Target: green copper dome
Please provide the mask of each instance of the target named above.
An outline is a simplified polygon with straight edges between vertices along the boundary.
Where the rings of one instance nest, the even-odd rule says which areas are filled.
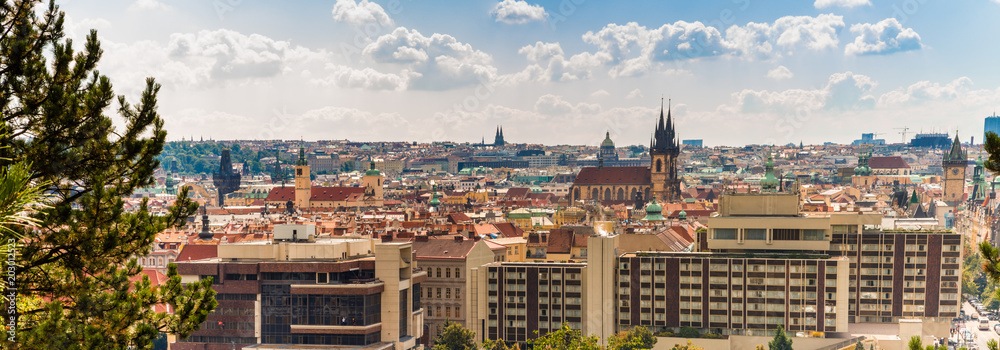
[[[682,209],[680,213],[679,214],[679,219],[682,220],[686,220],[687,216],[687,212]]]
[[[666,219],[662,215],[662,207],[658,204],[654,198],[646,207],[646,211],[647,215],[642,220],[649,221],[661,221]]]
[[[432,198],[429,203],[432,206],[436,206],[440,205],[441,202],[438,200],[438,196],[436,190],[436,186],[432,187]]]
[[[760,181],[763,191],[768,192],[773,192],[777,190],[779,184],[779,180],[774,176],[774,168],[773,157],[769,154],[766,162],[765,163],[765,174],[764,178]]]
[[[374,161],[370,161],[370,168],[365,173],[366,176],[381,176],[381,173],[375,168],[375,164]]]
[[[610,133],[606,131],[606,137],[601,144],[602,149],[603,148],[610,147],[610,148],[614,148],[615,146],[613,142],[610,138]]]

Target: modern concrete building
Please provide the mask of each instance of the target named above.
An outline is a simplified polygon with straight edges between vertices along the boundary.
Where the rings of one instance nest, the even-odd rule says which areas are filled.
[[[321,238],[313,242],[293,241],[219,245],[217,258],[179,262],[178,269],[184,284],[211,277],[219,305],[198,330],[186,339],[171,344],[171,349],[185,350],[192,349],[269,348],[296,349],[323,345],[327,348],[404,349],[416,348],[423,331],[424,311],[418,291],[427,274],[415,266],[411,243],[379,242],[365,238]]]

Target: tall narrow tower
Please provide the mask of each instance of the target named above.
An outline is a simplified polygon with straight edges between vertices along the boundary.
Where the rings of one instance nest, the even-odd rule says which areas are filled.
[[[668,104],[666,121],[664,119],[662,101],[661,99],[661,112],[654,132],[652,144],[650,150],[650,167],[652,187],[651,197],[665,203],[675,203],[680,201],[680,183],[677,170],[677,161],[680,151],[680,146],[675,131],[670,109]]]
[[[296,163],[295,170],[295,206],[301,210],[305,209],[310,207],[311,191],[310,168],[306,159],[305,156],[304,146],[300,145],[299,158]]]
[[[944,196],[943,200],[951,205],[955,205],[962,200],[964,193],[966,170],[968,163],[968,158],[966,152],[962,150],[957,131],[951,147],[951,149],[942,157],[942,164],[944,172],[943,180],[944,186]]]
[[[375,162],[370,160],[369,164],[370,168],[365,173],[363,177],[363,184],[365,189],[363,202],[365,202],[366,206],[383,206],[384,200],[383,177],[379,170],[375,169]]]
[[[239,172],[235,171],[232,166],[230,151],[227,149],[223,149],[221,154],[219,170],[217,172],[213,172],[213,182],[217,190],[219,206],[224,206],[224,201],[227,194],[232,193],[239,189],[241,180],[241,176]]]

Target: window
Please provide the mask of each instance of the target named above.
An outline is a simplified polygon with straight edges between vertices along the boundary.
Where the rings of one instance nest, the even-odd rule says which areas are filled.
[[[445,277],[447,278],[451,278],[451,268],[445,268]]]
[[[714,239],[725,240],[736,240],[736,229],[730,228],[717,228],[713,229],[714,233]]]
[[[825,239],[825,230],[819,229],[807,229],[803,231],[803,240],[814,241],[821,241]]]
[[[440,299],[442,296],[442,288],[437,288],[436,291],[436,298]]]
[[[445,297],[446,299],[450,299],[451,297],[451,288],[446,288],[445,291]]]
[[[745,240],[766,240],[767,233],[767,229],[745,229]]]
[[[441,269],[439,266],[436,270],[436,276],[437,278],[441,278],[442,276]]]
[[[455,288],[455,297],[456,299],[460,299],[461,298],[460,293],[461,289],[459,288]]]

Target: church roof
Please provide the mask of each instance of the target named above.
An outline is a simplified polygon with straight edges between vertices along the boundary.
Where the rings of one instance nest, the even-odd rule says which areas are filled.
[[[574,184],[651,184],[651,175],[649,167],[584,167],[576,177]]]
[[[601,144],[601,147],[604,148],[606,147],[613,148],[615,147],[614,143],[610,138],[610,133],[606,131],[606,137]]]
[[[342,201],[364,193],[364,188],[358,187],[318,187],[314,186],[311,190],[311,196],[310,201]],[[269,202],[276,201],[286,201],[295,199],[295,187],[274,187],[269,193],[265,200]]]
[[[968,158],[966,154],[962,149],[961,144],[958,138],[957,133],[953,141],[951,149],[943,155],[943,162],[967,162]]]
[[[909,168],[909,166],[905,161],[905,160],[898,156],[888,156],[886,157],[871,157],[868,161],[868,166],[873,169],[904,169]]]

